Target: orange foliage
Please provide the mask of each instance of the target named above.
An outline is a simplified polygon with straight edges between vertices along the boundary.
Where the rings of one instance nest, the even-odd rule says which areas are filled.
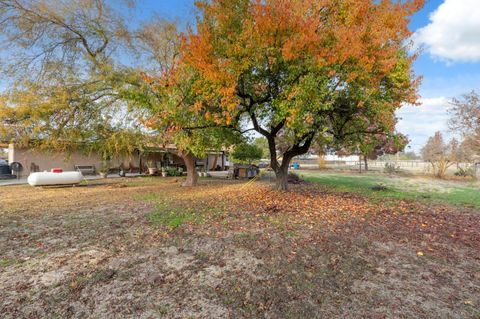
[[[253,68],[264,60],[273,67],[281,57],[286,63],[297,63],[299,59],[314,69],[322,68],[329,77],[343,77],[347,83],[360,79],[366,80],[373,85],[377,84],[399,63],[399,54],[411,33],[408,29],[409,16],[423,5],[422,0],[393,3],[388,0],[377,1],[357,0],[304,0],[300,1],[284,0],[233,0],[197,1],[197,5],[203,14],[203,18],[199,19],[197,33],[190,32],[184,39],[182,48],[184,62],[199,71],[204,79],[198,90],[205,90],[205,85],[210,86],[211,92],[219,92],[221,107],[230,113],[234,111],[239,102],[236,92],[238,82],[244,71]],[[416,101],[415,89],[407,99],[410,103]],[[415,56],[408,58],[411,63]],[[221,114],[228,119],[229,115]],[[418,84],[413,81],[412,86]]]

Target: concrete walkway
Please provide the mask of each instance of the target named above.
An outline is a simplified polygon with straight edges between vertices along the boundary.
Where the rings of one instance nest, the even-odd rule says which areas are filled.
[[[28,184],[27,181],[27,177],[23,177],[19,179],[10,179],[0,180],[0,186],[6,186],[17,185]],[[87,175],[83,177],[87,180],[96,180],[101,179],[103,178],[99,175]],[[126,173],[126,177],[131,177],[146,176],[135,173]],[[119,178],[121,177],[117,174],[109,174],[107,178]]]

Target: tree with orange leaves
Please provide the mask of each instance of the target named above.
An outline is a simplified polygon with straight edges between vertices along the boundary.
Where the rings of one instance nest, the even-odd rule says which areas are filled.
[[[415,56],[408,55],[408,17],[422,6],[423,0],[400,1],[393,3],[389,0],[212,0],[197,2],[201,13],[197,22],[197,31],[192,31],[186,36],[182,48],[183,62],[199,75],[191,86],[199,96],[195,111],[209,117],[219,126],[241,128],[250,127],[266,138],[269,144],[271,167],[277,176],[277,189],[287,189],[288,168],[292,158],[305,153],[316,140],[339,145],[352,134],[375,134],[392,131],[396,123],[395,112],[404,103],[415,103],[418,81],[410,69]],[[278,149],[279,139],[288,146]],[[371,123],[375,123],[375,129],[371,131]]]
[[[143,118],[142,123],[148,129],[150,134],[163,144],[176,144],[176,154],[183,159],[187,170],[187,177],[182,186],[197,186],[196,158],[206,157],[208,151],[219,150],[239,140],[239,132],[226,127],[217,125],[209,114],[209,110],[198,110],[198,101],[199,95],[193,86],[196,82],[198,75],[191,67],[182,62],[182,58],[179,48],[181,37],[174,23],[170,23],[166,21],[158,21],[146,25],[136,36],[135,46],[138,54],[145,60],[150,61],[150,68],[146,68],[140,73],[130,70],[134,75],[125,86],[125,81],[121,82],[120,96],[124,101],[128,102],[131,108],[141,112]]]
[[[135,108],[143,111],[143,123],[150,131],[150,135],[154,136],[165,144],[175,144],[176,149],[175,153],[183,159],[187,170],[187,177],[182,186],[197,186],[196,158],[206,157],[208,151],[219,150],[230,145],[240,138],[238,132],[230,130],[224,127],[215,125],[205,113],[200,113],[193,110],[196,106],[196,95],[192,89],[195,77],[193,73],[181,64],[165,74],[154,77],[144,73],[134,85],[130,85],[122,90],[122,98]]]

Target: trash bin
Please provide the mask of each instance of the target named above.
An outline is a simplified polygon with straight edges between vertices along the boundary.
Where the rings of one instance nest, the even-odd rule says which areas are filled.
[[[297,162],[293,163],[293,168],[294,170],[298,170],[300,167],[299,163],[295,163]]]

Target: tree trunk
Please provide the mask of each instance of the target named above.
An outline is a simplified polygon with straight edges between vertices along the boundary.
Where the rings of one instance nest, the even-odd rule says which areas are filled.
[[[364,156],[365,171],[368,171],[368,160],[367,156]]]
[[[264,135],[267,139],[269,145],[270,157],[270,166],[275,173],[276,177],[276,189],[283,191],[288,190],[288,171],[291,160],[296,156],[301,155],[307,153],[311,145],[311,143],[314,137],[314,134],[309,134],[300,140],[303,140],[303,144],[298,143],[294,145],[288,150],[284,154],[280,165],[277,159],[275,137],[275,135]]]
[[[288,190],[288,164],[285,169],[284,165],[283,167],[283,161],[285,161],[285,157],[280,166],[279,164],[276,152],[276,145],[275,140],[273,136],[267,136],[268,146],[269,144],[270,160],[270,166],[274,172],[276,177],[276,184],[275,188],[278,190]]]
[[[291,154],[285,153],[283,157],[281,164],[275,171],[276,177],[276,189],[281,191],[285,191],[288,190],[288,174],[290,163],[291,161],[294,156]]]
[[[179,153],[182,158],[183,159],[187,169],[187,177],[182,186],[189,187],[195,186],[197,185],[198,177],[196,170],[196,165],[195,167],[196,162],[195,158],[192,154],[183,152]]]
[[[288,190],[288,165],[284,166],[283,163],[282,164],[275,173],[276,177],[276,189],[281,191],[285,191]]]

